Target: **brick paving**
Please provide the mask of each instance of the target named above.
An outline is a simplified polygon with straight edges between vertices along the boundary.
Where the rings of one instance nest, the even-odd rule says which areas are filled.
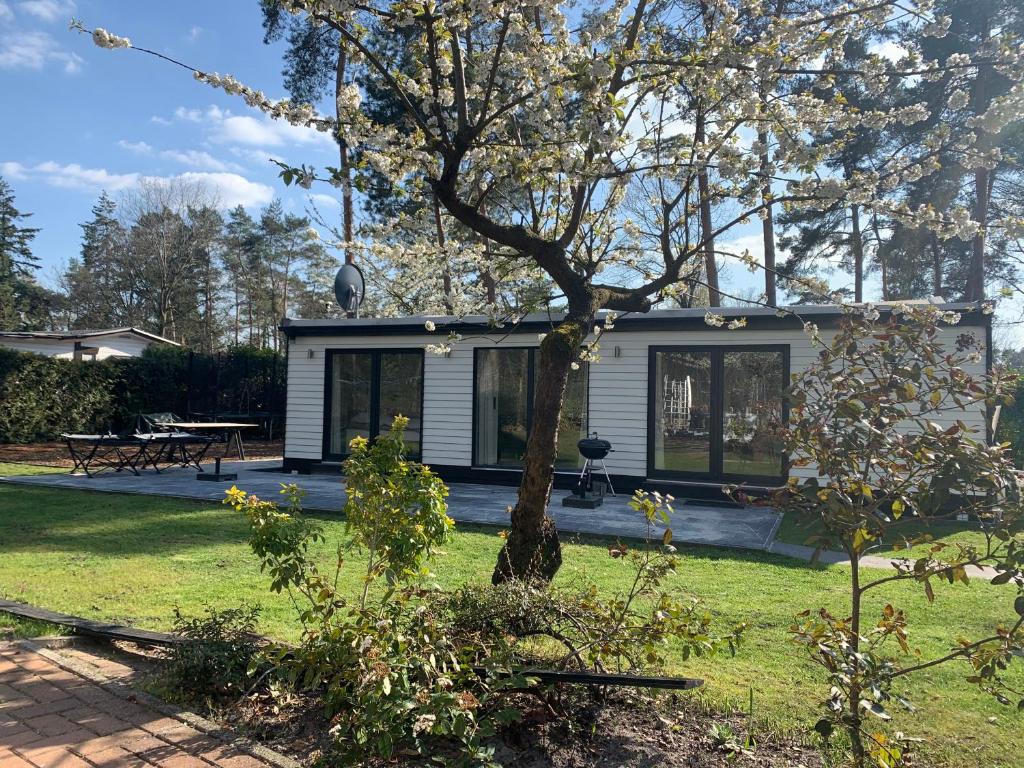
[[[269,768],[272,764],[254,756],[240,746],[225,741],[137,700],[116,694],[96,682],[66,669],[42,654],[17,643],[0,643],[0,768],[126,768],[143,767],[166,768]],[[99,671],[119,676],[116,662],[99,661]]]

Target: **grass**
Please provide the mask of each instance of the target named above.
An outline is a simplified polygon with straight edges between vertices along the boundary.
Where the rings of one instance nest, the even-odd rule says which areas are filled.
[[[925,542],[907,548],[904,543],[923,535],[929,536],[931,540],[953,546],[957,544],[972,545],[984,550],[986,539],[977,522],[961,522],[951,518],[934,519],[930,520],[908,516],[891,524],[882,540],[871,549],[868,554],[882,556],[918,557],[926,554],[932,544]],[[810,537],[820,534],[823,529],[818,519],[810,519],[787,511],[775,536],[778,541],[795,544],[806,544]]]
[[[261,631],[283,639],[295,639],[299,629],[287,597],[270,594],[246,543],[246,530],[241,517],[222,504],[0,484],[0,591],[6,597],[69,613],[159,629],[169,629],[174,605],[191,614],[201,613],[205,604],[226,608],[247,602],[261,606]],[[737,657],[674,663],[670,672],[706,678],[705,695],[718,706],[744,708],[752,685],[758,714],[782,729],[806,728],[815,718],[827,689],[818,671],[788,639],[787,629],[797,611],[824,606],[841,615],[846,609],[847,568],[812,566],[779,556],[703,547],[681,547],[682,567],[668,585],[678,592],[703,598],[723,626],[742,621],[750,626]],[[904,693],[920,708],[915,716],[897,714],[895,728],[926,738],[924,764],[979,768],[1019,766],[1024,749],[1024,712],[1001,706],[966,682],[964,667],[944,665],[921,674]],[[878,590],[870,609],[877,611],[888,601],[908,611],[912,644],[927,658],[943,653],[959,635],[981,635],[1012,614],[1013,591],[973,580],[969,586],[938,586],[936,604],[928,604],[923,592],[903,584]],[[491,529],[463,527],[432,565],[443,586],[487,581],[501,541]],[[590,581],[607,595],[622,589],[626,565],[607,554],[607,542],[599,539],[567,539],[559,582]],[[326,559],[344,535],[340,521],[323,516],[328,542],[317,554]],[[355,593],[359,566],[354,555],[343,587]],[[1013,672],[1017,688],[1024,686],[1024,669]],[[0,465],[0,475],[13,473],[10,466]]]

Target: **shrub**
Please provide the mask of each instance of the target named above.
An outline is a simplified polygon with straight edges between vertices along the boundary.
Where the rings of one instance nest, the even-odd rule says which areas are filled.
[[[168,684],[187,697],[210,697],[216,699],[234,697],[244,692],[250,683],[250,669],[260,647],[260,640],[256,634],[259,608],[244,606],[236,609],[217,610],[207,607],[204,617],[186,617],[175,607],[174,616],[174,631],[185,640],[172,648],[164,676]]]
[[[796,378],[791,393],[792,408],[785,442],[796,466],[815,465],[819,477],[791,478],[789,487],[775,498],[776,505],[819,522],[824,532],[815,541],[819,548],[841,549],[850,557],[849,614],[837,616],[824,608],[801,612],[790,631],[825,672],[829,688],[824,715],[814,728],[825,737],[839,729],[850,737],[852,763],[859,768],[869,763],[893,767],[904,763],[911,741],[885,730],[896,708],[913,709],[903,696],[914,674],[957,660],[969,670],[968,679],[1004,703],[1024,708],[1024,697],[1004,679],[1007,666],[1024,652],[1024,541],[1019,532],[1024,513],[1008,445],[989,445],[959,418],[964,408],[991,407],[1009,400],[1001,375],[974,377],[968,371],[980,361],[979,341],[962,333],[950,349],[937,336],[942,323],[955,323],[958,317],[931,307],[898,309],[883,324],[871,310],[849,310],[831,343],[822,345],[817,361]],[[929,601],[935,600],[934,583],[970,583],[970,566],[990,566],[996,570],[992,584],[1013,584],[1017,589],[1009,596],[1006,621],[981,638],[963,638],[950,626],[949,653],[925,659],[912,652],[908,640],[911,616],[897,605],[886,604],[878,616],[863,615],[864,595],[899,581],[919,583]],[[981,521],[982,545],[931,543],[923,557],[892,559],[893,573],[871,577],[861,569],[862,560],[883,538],[893,522],[911,514],[927,520],[951,515],[954,509]],[[905,545],[928,543],[923,535]]]
[[[414,748],[424,755],[439,756],[438,738],[452,743],[463,758],[489,764],[492,752],[484,744],[493,731],[493,714],[487,703],[495,690],[519,681],[492,682],[477,675],[464,651],[456,646],[430,606],[431,592],[417,588],[416,583],[425,573],[425,559],[447,537],[453,525],[443,501],[448,489],[426,467],[404,460],[401,435],[406,421],[399,416],[390,433],[372,443],[354,440],[349,461],[347,524],[355,546],[363,550],[368,561],[359,602],[351,606],[337,591],[338,577],[346,562],[345,553],[339,546],[331,568],[323,571],[310,555],[311,546],[324,540],[319,526],[301,515],[302,492],[294,485],[283,486],[287,510],[232,487],[224,501],[248,516],[251,546],[271,580],[271,590],[291,592],[304,631],[298,648],[271,648],[266,655],[295,687],[321,693],[338,751],[345,760],[358,761],[371,756],[388,759],[402,749]],[[383,577],[386,587],[375,595],[370,587]]]

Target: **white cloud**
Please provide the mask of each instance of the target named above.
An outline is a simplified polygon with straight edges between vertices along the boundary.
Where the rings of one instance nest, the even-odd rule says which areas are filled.
[[[221,121],[214,139],[222,142],[261,147],[276,147],[292,145],[318,145],[328,149],[335,146],[333,139],[327,134],[314,129],[292,125],[286,122],[265,118],[257,118],[250,116],[228,116]]]
[[[237,164],[223,161],[208,152],[194,149],[184,150],[167,149],[156,152],[153,146],[144,141],[134,142],[122,139],[117,142],[120,147],[134,154],[146,156],[157,154],[161,158],[169,160],[194,169],[218,172],[242,170]]]
[[[0,22],[8,22],[13,20],[13,13],[9,5],[4,0],[0,0]]]
[[[273,190],[267,185],[251,181],[236,173],[214,172],[188,172],[171,176],[148,176],[138,173],[114,173],[101,168],[86,168],[76,163],[63,165],[51,160],[30,167],[16,162],[0,162],[0,173],[12,179],[25,180],[32,178],[54,187],[82,191],[95,194],[102,190],[116,192],[132,188],[142,180],[161,181],[168,182],[178,180],[206,186],[216,195],[219,205],[226,208],[242,205],[246,207],[265,205],[273,199]]]
[[[166,126],[171,124],[171,121],[165,118],[160,116],[155,115],[150,117],[150,121],[153,123]]]
[[[118,146],[133,153],[143,155],[148,155],[152,153],[153,147],[144,141],[133,142],[122,139],[118,141]]]
[[[75,53],[63,50],[49,34],[39,31],[30,31],[13,34],[7,34],[0,38],[0,69],[22,69],[41,70],[50,62],[62,64],[65,72],[69,74],[79,72],[83,59]]]
[[[340,209],[341,205],[341,201],[337,198],[330,195],[318,193],[308,195],[311,201],[318,206],[331,208]]]
[[[194,24],[190,29],[185,38],[190,42],[196,41],[203,32],[203,28]]]
[[[212,104],[205,109],[191,108],[180,106],[174,110],[175,120],[205,125],[211,132],[211,140],[221,143],[240,145],[246,147],[281,147],[299,145],[332,149],[337,145],[329,135],[311,128],[292,125],[282,120],[274,120],[266,116],[235,115]],[[153,121],[163,124],[164,118],[153,117]]]
[[[272,188],[262,183],[253,182],[238,174],[232,173],[221,173],[187,172],[174,177],[186,181],[205,185],[214,190],[221,208],[231,208],[241,205],[245,207],[252,207],[267,204],[272,201],[274,194]]]
[[[62,18],[69,18],[74,11],[76,6],[73,0],[24,0],[19,5],[21,10],[46,22],[52,22]]]
[[[275,160],[280,161],[284,159],[276,153],[263,149],[256,149],[249,147],[233,146],[229,148],[231,153],[247,162],[266,167]]]
[[[62,165],[50,160],[30,167],[15,163],[5,163],[3,167],[14,166],[15,177],[23,179],[34,177],[54,187],[87,191],[97,191],[104,189],[111,191],[118,191],[126,189],[136,184],[141,174],[135,173],[119,174],[110,172],[104,169],[85,168],[77,163]]]
[[[905,57],[909,53],[906,48],[892,41],[884,41],[884,42],[873,44],[869,46],[868,51],[870,53],[876,54],[894,63]]]
[[[21,180],[27,178],[26,169],[22,164],[15,162],[4,162],[0,164],[0,176],[15,180]]]
[[[236,164],[223,162],[207,152],[199,150],[165,150],[160,153],[161,157],[178,162],[186,166],[202,170],[219,171],[225,171],[238,168]]]

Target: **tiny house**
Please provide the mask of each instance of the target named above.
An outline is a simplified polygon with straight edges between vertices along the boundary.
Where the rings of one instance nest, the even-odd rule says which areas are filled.
[[[776,487],[788,477],[785,457],[771,425],[786,417],[785,390],[792,375],[810,364],[817,353],[799,318],[760,308],[725,308],[715,311],[727,319],[746,317],[746,327],[734,330],[707,325],[704,308],[654,311],[619,318],[600,341],[600,359],[571,372],[563,408],[555,470],[557,485],[570,486],[582,467],[577,440],[594,433],[613,443],[606,464],[617,491],[655,484],[715,488],[727,482],[754,487]],[[410,418],[405,437],[409,455],[427,464],[449,481],[516,483],[531,424],[539,338],[559,320],[546,314],[528,316],[517,324],[493,329],[483,317],[420,317],[325,320],[286,319],[281,328],[288,337],[288,388],[285,469],[303,473],[344,460],[350,439],[358,435],[372,437],[387,430],[396,413]],[[972,305],[947,304],[942,308],[962,313],[960,324],[942,328],[942,339],[952,347],[961,334],[973,334],[989,351],[973,373],[984,374],[991,358],[991,318]],[[817,325],[823,338],[842,316],[839,306],[799,306],[800,317]],[[980,408],[959,415],[984,435],[987,414]],[[437,355],[426,347],[445,343],[450,332],[462,335],[449,351]]]

